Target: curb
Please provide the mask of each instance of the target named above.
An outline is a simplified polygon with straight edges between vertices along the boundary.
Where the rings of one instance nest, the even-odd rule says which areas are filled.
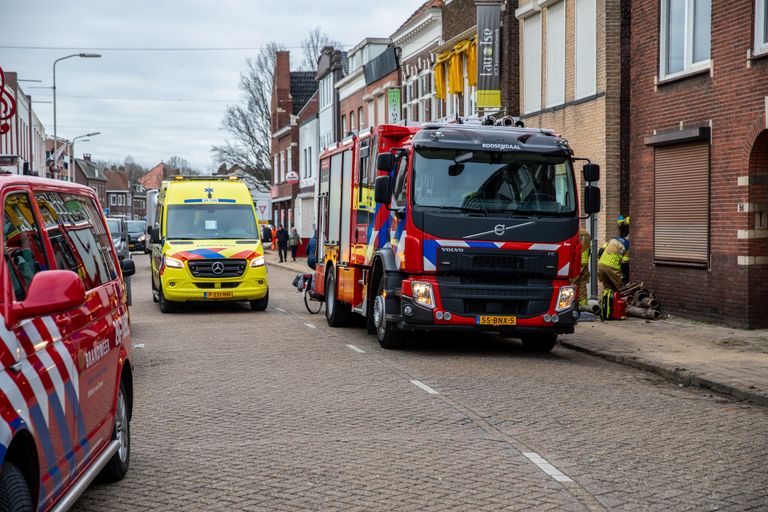
[[[573,342],[561,341],[560,345],[566,348],[634,368],[659,375],[671,381],[685,386],[696,387],[709,390],[741,400],[747,400],[755,404],[768,407],[768,396],[748,390],[699,376],[685,370],[667,367],[655,362],[633,356],[623,356],[606,351],[597,350],[585,347]]]
[[[267,262],[267,265],[270,266],[293,272],[300,272],[302,271],[280,263],[275,263]],[[309,273],[310,271],[311,273],[311,268],[307,267]]]

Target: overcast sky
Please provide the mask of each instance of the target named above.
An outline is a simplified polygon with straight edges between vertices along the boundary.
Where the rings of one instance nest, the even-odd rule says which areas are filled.
[[[94,1],[0,0],[0,68],[18,72],[20,79],[43,81],[21,83],[33,101],[51,102],[52,73],[52,63],[56,58],[80,51],[100,52],[102,59],[70,59],[57,64],[57,120],[59,136],[70,138],[93,131],[102,132],[89,142],[77,143],[76,154],[91,153],[95,159],[122,160],[128,155],[148,167],[174,154],[188,159],[194,167],[209,169],[212,165],[210,146],[224,142],[226,135],[220,128],[225,107],[239,100],[238,79],[246,58],[255,55],[259,50],[219,51],[119,51],[115,48],[258,48],[270,41],[277,41],[292,50],[292,61],[301,62],[299,46],[310,29],[317,26],[349,48],[365,37],[388,37],[423,1],[419,0],[389,0],[381,3],[362,0],[171,0]],[[33,107],[49,133],[53,135],[53,111],[51,103],[35,103]],[[46,47],[46,49],[14,49],[6,46]]]

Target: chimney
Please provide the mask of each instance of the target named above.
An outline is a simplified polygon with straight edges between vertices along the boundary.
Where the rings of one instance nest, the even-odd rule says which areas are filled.
[[[87,154],[83,154],[83,159],[86,161],[90,162],[91,160],[91,154],[85,153]]]

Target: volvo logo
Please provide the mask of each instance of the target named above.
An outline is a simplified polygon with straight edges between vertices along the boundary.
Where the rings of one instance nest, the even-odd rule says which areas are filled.
[[[503,224],[498,224],[491,230],[469,235],[462,237],[465,239],[481,238],[490,235],[494,234],[500,237],[504,236],[506,232],[515,229],[534,224],[534,223],[529,221],[519,224],[511,226],[507,226]]]
[[[214,274],[219,275],[223,273],[225,268],[223,263],[221,262],[214,262],[212,265],[211,270]]]
[[[506,226],[503,224],[499,224],[494,227],[493,232],[498,236],[503,236],[506,231]]]

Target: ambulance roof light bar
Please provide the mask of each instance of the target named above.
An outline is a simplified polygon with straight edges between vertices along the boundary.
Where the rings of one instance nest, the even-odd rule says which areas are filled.
[[[241,178],[238,176],[216,176],[212,175],[196,176],[188,176],[180,175],[172,177],[176,181],[239,181]]]

